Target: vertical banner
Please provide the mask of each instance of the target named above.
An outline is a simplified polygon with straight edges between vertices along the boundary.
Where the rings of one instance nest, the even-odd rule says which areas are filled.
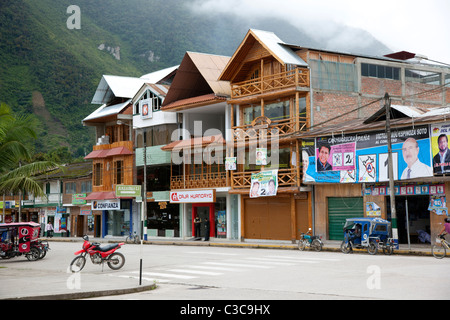
[[[439,174],[450,173],[450,151],[448,148],[448,142],[450,134],[450,124],[431,124],[431,146],[433,158],[433,168],[434,174]]]

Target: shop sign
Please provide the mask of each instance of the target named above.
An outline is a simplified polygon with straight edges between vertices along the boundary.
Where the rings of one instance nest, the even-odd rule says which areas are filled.
[[[86,197],[86,193],[81,193],[83,194],[73,194],[72,197],[72,205],[82,205],[86,204],[87,201],[84,198]]]
[[[170,202],[173,203],[215,203],[215,190],[197,190],[193,191],[170,191]]]
[[[116,185],[116,196],[119,197],[140,197],[141,195],[141,185]]]
[[[91,207],[92,205],[92,210],[120,210],[120,199],[116,199],[118,200],[98,200],[92,201]]]

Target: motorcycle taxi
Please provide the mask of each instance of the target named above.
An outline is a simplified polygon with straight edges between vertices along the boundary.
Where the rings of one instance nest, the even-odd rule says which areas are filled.
[[[49,249],[48,244],[44,244],[39,238],[40,230],[40,224],[33,222],[21,222],[17,223],[0,223],[0,257],[3,259],[9,259],[16,256],[25,255],[29,261],[34,261],[44,257],[47,250]]]
[[[344,231],[344,239],[341,244],[341,250],[343,253],[347,253],[351,252],[353,248],[358,249],[364,249],[366,248],[369,254],[374,255],[378,252],[379,249],[382,249],[383,253],[388,255],[392,254],[396,245],[393,238],[391,236],[391,224],[389,221],[379,218],[361,217],[363,218],[347,218],[343,229]]]

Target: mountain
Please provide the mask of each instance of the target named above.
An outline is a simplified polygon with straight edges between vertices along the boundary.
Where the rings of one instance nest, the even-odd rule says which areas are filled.
[[[8,103],[17,113],[33,113],[42,123],[35,147],[36,151],[47,152],[58,146],[67,146],[75,157],[81,156],[90,151],[95,141],[93,128],[83,127],[81,121],[99,106],[91,104],[92,97],[103,74],[138,76],[180,63],[186,51],[191,51],[232,56],[250,27],[274,32],[287,43],[352,52],[353,48],[338,41],[332,41],[351,31],[341,27],[335,31],[338,37],[326,40],[309,36],[288,22],[277,19],[266,19],[255,21],[245,21],[230,14],[200,13],[196,11],[194,0],[76,0],[79,11],[79,29],[68,27],[75,17],[70,0],[1,0],[0,5],[0,102]],[[353,52],[377,54],[390,51],[384,45],[374,40]],[[374,38],[367,34],[366,38]]]

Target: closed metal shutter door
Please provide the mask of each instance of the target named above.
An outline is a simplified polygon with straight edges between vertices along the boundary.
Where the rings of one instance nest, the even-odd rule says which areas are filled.
[[[344,225],[347,218],[360,217],[364,216],[363,197],[358,197],[346,198],[340,197],[338,198],[328,198],[328,226],[329,234],[328,236],[329,240],[343,240],[344,237],[343,230]]]

